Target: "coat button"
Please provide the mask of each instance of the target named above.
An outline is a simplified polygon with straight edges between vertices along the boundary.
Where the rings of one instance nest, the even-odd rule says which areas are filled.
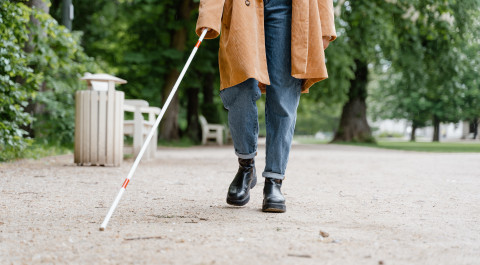
[[[246,6],[250,6],[250,1],[248,0],[245,1]]]

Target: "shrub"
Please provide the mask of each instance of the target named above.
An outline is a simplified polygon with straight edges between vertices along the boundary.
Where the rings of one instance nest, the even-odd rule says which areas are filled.
[[[31,127],[36,138],[42,139],[50,144],[54,144],[67,146],[73,144],[74,128],[74,94],[82,85],[79,77],[85,72],[95,72],[99,69],[94,60],[85,54],[80,44],[80,33],[73,33],[59,24],[48,14],[36,9],[31,9],[21,3],[13,3],[9,1],[1,1],[0,6],[0,39],[0,161],[20,157],[31,141],[27,136],[25,129]],[[28,104],[31,113],[27,113],[26,108]],[[29,53],[25,52],[27,43]],[[35,24],[29,19],[35,19]]]
[[[28,99],[32,94],[33,88],[39,81],[32,68],[29,67],[27,55],[23,48],[28,39],[28,25],[30,12],[29,8],[22,4],[16,4],[9,1],[1,1],[0,6],[0,44],[0,161],[11,159],[20,156],[21,152],[30,144],[31,140],[27,137],[24,128],[28,126],[32,121],[32,117],[24,110],[28,103]]]
[[[42,84],[36,92],[32,100],[34,104],[41,106],[40,110],[35,115],[35,120],[33,124],[33,128],[36,138],[42,138],[51,144],[68,145],[72,145],[74,136],[75,102],[74,98],[76,90],[80,89],[84,85],[79,79],[84,72],[96,72],[98,68],[93,59],[87,56],[84,52],[80,44],[80,32],[73,33],[63,26],[58,24],[49,14],[36,10],[32,10],[33,15],[38,22],[31,25],[33,39],[35,47],[32,53],[29,54],[30,62],[36,73],[42,77]]]

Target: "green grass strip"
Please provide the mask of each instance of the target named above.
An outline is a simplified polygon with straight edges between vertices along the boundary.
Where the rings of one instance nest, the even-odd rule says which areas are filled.
[[[341,144],[357,146],[363,146],[368,147],[389,149],[398,150],[412,151],[429,152],[443,152],[452,153],[463,152],[473,153],[480,152],[480,143],[464,142],[399,142],[383,141],[379,141],[375,144],[367,143],[352,143],[348,142],[336,143],[337,144]],[[318,140],[306,138],[297,138],[294,140],[302,144],[325,144],[329,142],[322,140]]]

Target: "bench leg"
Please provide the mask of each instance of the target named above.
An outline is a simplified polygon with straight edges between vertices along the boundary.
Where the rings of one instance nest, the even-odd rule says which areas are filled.
[[[208,133],[206,131],[202,131],[202,145],[205,145],[207,140],[206,134]]]
[[[154,134],[151,141],[151,149],[150,147],[151,157],[154,158],[155,158],[155,156],[157,148],[158,134],[158,129]]]
[[[223,134],[222,130],[218,130],[217,133],[216,140],[217,138],[217,144],[221,145],[219,146],[223,145]]]

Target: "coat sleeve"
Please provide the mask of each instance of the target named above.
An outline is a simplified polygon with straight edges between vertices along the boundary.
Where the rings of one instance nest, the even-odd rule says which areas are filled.
[[[331,37],[331,41],[335,40],[337,36],[336,34],[334,18],[334,13],[333,0],[318,0],[319,7],[320,13],[321,24],[322,32],[322,36],[329,36]]]
[[[206,34],[205,39],[212,39],[218,37],[220,33],[221,26],[221,22],[225,0],[201,0],[199,7],[199,15],[197,20],[196,29],[196,34],[200,36],[202,32],[202,28],[210,28],[211,30]]]

